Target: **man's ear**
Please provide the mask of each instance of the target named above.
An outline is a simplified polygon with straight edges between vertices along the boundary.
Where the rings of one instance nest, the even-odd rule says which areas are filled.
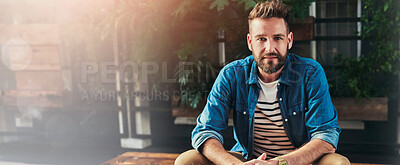
[[[252,45],[251,47],[252,41],[250,34],[248,32],[247,37],[247,42],[249,50],[252,51]]]
[[[293,37],[294,37],[292,32],[291,31],[288,35],[288,49],[291,49],[293,44]]]

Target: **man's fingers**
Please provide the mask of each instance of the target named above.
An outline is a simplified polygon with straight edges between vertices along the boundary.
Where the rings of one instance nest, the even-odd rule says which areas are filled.
[[[257,160],[265,160],[267,156],[266,153],[264,153],[258,157]]]
[[[268,160],[263,160],[253,159],[253,160],[246,162],[243,163],[243,165],[275,165],[279,163],[274,161]]]

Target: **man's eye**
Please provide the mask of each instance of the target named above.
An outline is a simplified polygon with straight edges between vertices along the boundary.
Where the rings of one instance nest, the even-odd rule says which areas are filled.
[[[261,41],[266,41],[266,38],[259,38],[256,40]]]
[[[281,37],[275,37],[275,40],[283,40],[283,38]]]

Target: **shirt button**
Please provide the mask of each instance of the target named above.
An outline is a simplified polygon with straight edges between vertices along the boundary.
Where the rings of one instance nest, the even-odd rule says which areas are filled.
[[[307,110],[307,108],[304,109]]]
[[[282,101],[282,98],[279,98],[279,101]]]
[[[280,84],[281,83],[277,83],[278,87]]]
[[[243,114],[246,115],[246,111],[244,111]]]
[[[286,122],[289,120],[287,119],[283,120]]]
[[[296,115],[296,112],[293,112],[293,115]]]

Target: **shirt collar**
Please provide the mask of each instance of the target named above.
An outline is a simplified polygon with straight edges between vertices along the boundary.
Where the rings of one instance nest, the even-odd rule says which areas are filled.
[[[257,72],[258,70],[257,66],[255,61],[253,60],[251,68],[250,75],[249,79],[247,80],[247,84],[251,85],[252,84],[258,84]]]
[[[284,68],[283,68],[279,79],[279,83],[282,83],[286,85],[290,85],[292,83],[288,83],[290,82],[289,70],[287,69],[291,64],[291,60],[293,59],[291,59],[293,55],[292,53],[289,53],[285,63]]]

